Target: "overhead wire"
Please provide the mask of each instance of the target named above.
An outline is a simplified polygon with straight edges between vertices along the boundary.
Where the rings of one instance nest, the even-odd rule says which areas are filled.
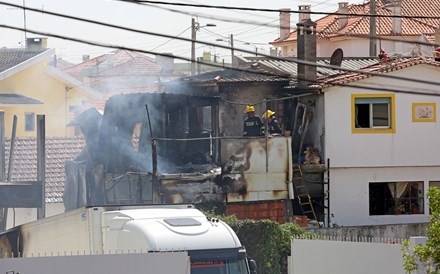
[[[327,65],[323,65],[298,59],[294,60],[284,58],[269,56],[271,55],[258,54],[260,55],[275,59],[293,62],[300,64],[304,64],[313,66],[330,68],[335,69],[369,75],[397,79],[405,81],[410,81],[434,85],[438,85],[438,82],[425,81],[391,75],[387,75],[379,73],[367,72],[363,70],[355,70]],[[59,35],[28,30],[25,31],[30,31],[37,34],[41,34],[62,39],[64,39],[97,46],[114,48],[132,50],[149,54],[166,56],[188,61],[194,61],[187,58],[185,58],[167,54],[162,54],[155,52],[118,46],[110,46],[107,44],[87,41]],[[45,14],[48,14],[91,23],[109,27],[121,29],[145,34],[171,38],[187,41],[192,41],[191,39],[149,32],[123,27],[115,25],[77,17],[74,16],[64,15],[47,11],[44,11]],[[220,47],[226,49],[231,49],[229,47],[202,41],[198,41],[198,43],[213,46]],[[23,29],[5,25],[1,25],[1,27],[23,31],[25,30]],[[238,48],[233,48],[235,50],[252,54],[256,52]],[[18,5],[0,2],[0,4],[4,4],[13,6],[22,7]],[[40,12],[42,11],[38,10],[26,7],[26,9]],[[207,65],[216,66],[211,63],[205,63]],[[222,64],[221,69],[226,67]],[[226,68],[234,69],[233,67],[228,67]],[[255,73],[257,72],[253,71],[251,72]],[[199,61],[199,63],[203,63]]]
[[[97,46],[118,49],[136,51],[142,53],[163,56],[188,61],[192,61],[191,59],[166,53],[160,53],[137,49],[91,41],[61,35],[43,32],[30,29],[25,29],[31,33],[68,40],[81,43]],[[338,67],[339,66],[316,64],[318,63],[301,60],[295,60],[295,62],[312,66],[336,69],[348,72],[352,72],[371,76],[375,76],[399,80],[438,86],[440,83],[431,81],[412,78],[408,78],[399,76],[360,70]],[[257,71],[233,67],[231,66],[217,65],[209,62],[197,61],[197,63],[214,67],[225,69],[225,68],[233,70],[257,74],[273,76],[274,74]],[[0,24],[0,28],[7,28],[20,31],[24,31],[24,29],[17,27]],[[354,86],[359,88],[376,90],[380,88],[362,86]],[[440,95],[437,91],[433,91],[430,95],[434,95],[436,96]],[[275,58],[281,60],[288,60],[284,58]],[[349,86],[348,84],[344,84],[341,86]],[[428,95],[427,93],[419,93],[421,94]],[[409,92],[403,91],[401,93],[407,93]],[[393,90],[395,92],[399,92],[401,91]],[[305,79],[297,79],[301,81]],[[331,84],[335,86],[339,84]],[[414,94],[414,91],[410,92]],[[284,77],[279,76],[280,78]]]
[[[255,8],[245,7],[222,6],[216,5],[192,4],[172,2],[159,1],[139,0],[114,0],[117,1],[140,4],[146,3],[147,4],[163,5],[178,6],[190,7],[205,8],[213,9],[236,10],[246,11],[267,12],[274,12],[279,13],[280,9]],[[340,12],[321,12],[311,11],[305,12],[293,10],[286,10],[286,12],[293,13],[300,13],[318,15],[338,15],[349,16],[372,17],[400,18],[417,19],[440,19],[440,16],[407,15],[392,15],[370,14],[342,13]]]

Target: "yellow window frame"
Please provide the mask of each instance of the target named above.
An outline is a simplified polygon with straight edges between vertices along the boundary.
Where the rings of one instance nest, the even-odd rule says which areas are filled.
[[[395,123],[395,94],[390,93],[388,94],[351,94],[351,111],[352,119],[351,117],[352,125],[352,133],[361,134],[370,134],[368,133],[374,134],[387,133],[385,134],[395,133],[395,128],[396,130]],[[356,106],[355,108],[357,98],[390,98],[390,124],[390,128],[356,128]]]

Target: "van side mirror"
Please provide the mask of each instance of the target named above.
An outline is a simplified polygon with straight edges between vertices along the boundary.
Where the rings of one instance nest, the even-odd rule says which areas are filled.
[[[257,274],[257,265],[254,259],[248,259],[248,262],[250,270],[250,274]]]

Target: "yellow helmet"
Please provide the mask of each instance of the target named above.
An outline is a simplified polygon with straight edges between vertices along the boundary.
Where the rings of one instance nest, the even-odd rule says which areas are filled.
[[[276,113],[270,110],[267,110],[267,112],[266,110],[262,116],[263,119],[270,118]]]
[[[247,105],[245,111],[245,113],[254,112],[255,112],[255,107],[251,105]]]

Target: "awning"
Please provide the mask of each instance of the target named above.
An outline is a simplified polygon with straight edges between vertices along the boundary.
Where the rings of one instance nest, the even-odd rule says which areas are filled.
[[[29,105],[42,104],[44,103],[36,99],[18,94],[4,94],[0,93],[0,105],[20,105],[18,104],[25,105]]]

